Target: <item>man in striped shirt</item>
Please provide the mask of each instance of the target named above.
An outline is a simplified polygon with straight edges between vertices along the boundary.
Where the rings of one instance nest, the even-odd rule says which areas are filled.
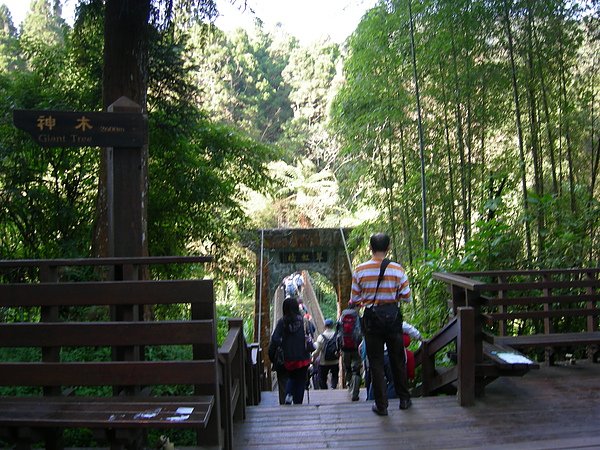
[[[364,306],[363,327],[367,357],[370,365],[375,402],[371,410],[379,415],[387,415],[388,402],[384,372],[384,343],[387,347],[393,376],[394,387],[400,400],[400,410],[408,409],[412,404],[408,388],[405,353],[403,346],[402,325],[403,321],[399,303],[411,301],[411,293],[407,276],[402,266],[385,258],[390,246],[390,239],[387,234],[378,233],[371,236],[370,243],[372,258],[368,261],[357,266],[352,279],[352,296],[349,304]]]

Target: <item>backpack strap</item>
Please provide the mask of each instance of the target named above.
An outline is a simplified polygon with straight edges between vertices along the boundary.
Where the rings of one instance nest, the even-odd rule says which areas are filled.
[[[380,285],[380,284],[383,279],[385,271],[387,267],[391,261],[389,259],[385,258],[382,261],[380,268],[380,271],[376,288],[375,296],[373,301],[375,301]]]

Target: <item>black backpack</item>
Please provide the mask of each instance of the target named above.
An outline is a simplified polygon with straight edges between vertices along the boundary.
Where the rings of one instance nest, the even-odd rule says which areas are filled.
[[[324,360],[331,361],[339,358],[339,349],[337,335],[335,334],[330,338],[328,339],[324,337],[325,341],[326,339],[324,350]]]

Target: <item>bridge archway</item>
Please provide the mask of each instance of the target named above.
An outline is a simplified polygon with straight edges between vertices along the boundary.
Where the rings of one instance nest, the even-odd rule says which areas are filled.
[[[254,337],[265,350],[268,346],[271,327],[270,304],[282,279],[291,273],[304,270],[320,273],[331,282],[336,291],[338,313],[346,306],[350,296],[352,270],[346,243],[352,228],[313,228],[309,229],[273,229],[259,230],[255,243],[249,246],[256,254],[258,271],[255,304],[255,316]]]

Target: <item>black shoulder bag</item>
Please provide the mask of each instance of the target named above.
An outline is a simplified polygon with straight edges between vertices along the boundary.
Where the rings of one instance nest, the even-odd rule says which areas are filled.
[[[380,271],[376,288],[375,297],[374,295],[374,300],[375,302],[377,296],[378,290],[383,279],[385,272],[386,269],[390,262],[390,260],[386,258],[385,257],[382,261],[380,268]]]
[[[389,305],[373,305],[373,307],[365,308],[364,316],[365,320],[364,325],[369,333],[382,333],[394,331],[397,327],[395,326],[397,322],[399,311],[398,305],[394,303]],[[383,259],[381,266],[376,289],[374,302],[376,299],[380,284],[383,279],[386,269],[390,262],[390,259]]]

